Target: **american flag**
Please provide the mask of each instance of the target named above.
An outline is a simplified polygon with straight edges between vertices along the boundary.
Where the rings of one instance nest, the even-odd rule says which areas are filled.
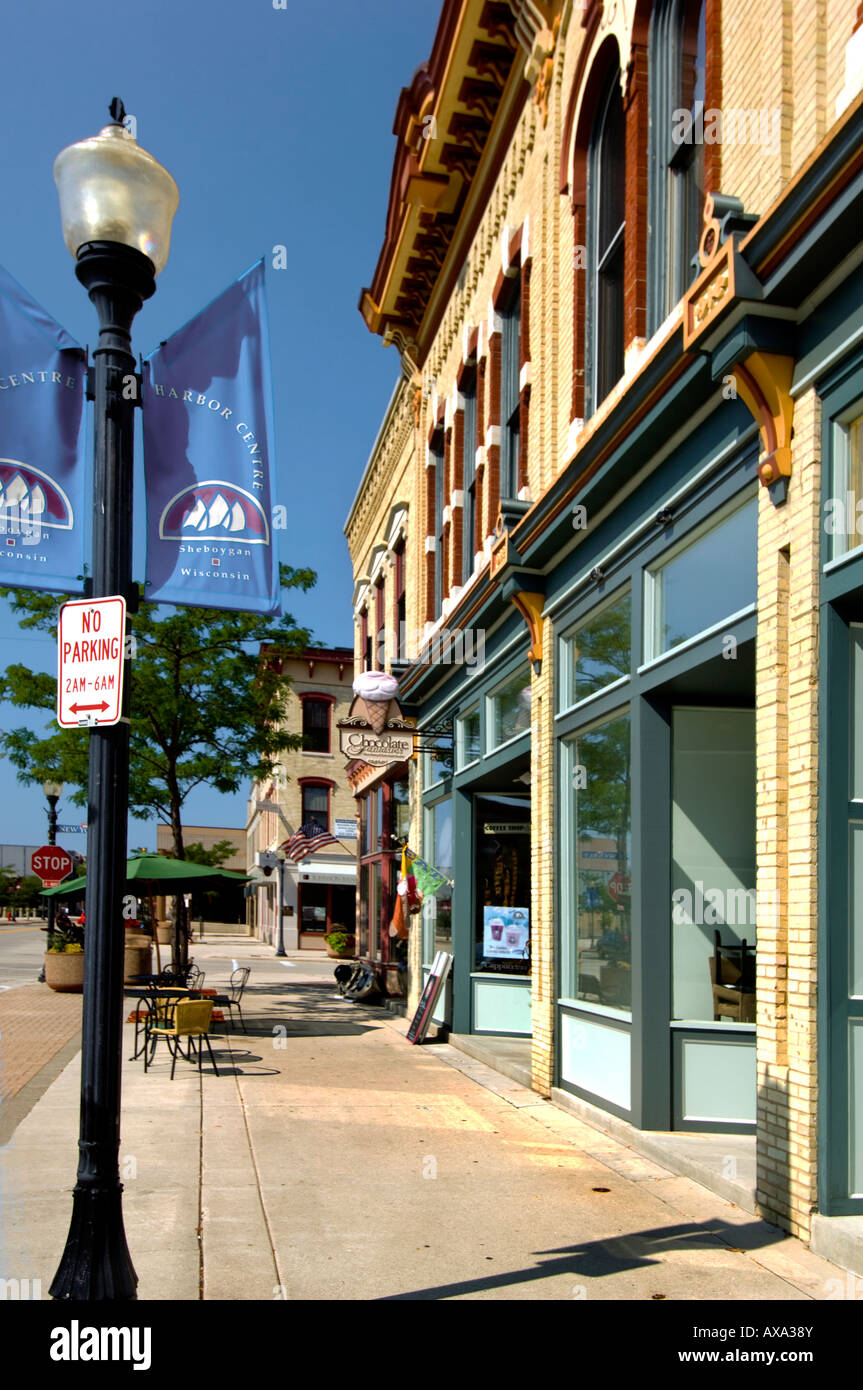
[[[309,821],[300,827],[285,843],[283,847],[288,857],[297,863],[301,862],[306,856],[330,845],[335,845],[340,842],[322,826],[314,821]]]

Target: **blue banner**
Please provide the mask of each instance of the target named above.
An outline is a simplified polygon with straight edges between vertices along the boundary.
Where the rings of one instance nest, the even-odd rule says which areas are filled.
[[[263,259],[145,360],[142,392],[148,540],[146,598],[153,601],[277,614],[280,610],[277,553],[272,534],[273,423],[269,346]]]
[[[0,266],[0,584],[80,594],[83,590],[84,545],[85,421],[86,354],[73,338]]]

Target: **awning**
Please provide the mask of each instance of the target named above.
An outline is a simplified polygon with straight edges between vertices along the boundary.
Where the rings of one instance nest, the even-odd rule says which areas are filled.
[[[313,863],[305,860],[296,865],[298,883],[313,882],[325,884],[356,884],[356,861],[340,864],[331,862]]]

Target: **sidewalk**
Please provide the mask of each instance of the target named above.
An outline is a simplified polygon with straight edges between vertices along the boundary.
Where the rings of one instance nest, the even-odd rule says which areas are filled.
[[[448,1044],[414,1048],[405,1042],[406,1021],[337,999],[332,979],[296,957],[286,964],[269,957],[256,962],[243,1004],[250,1035],[227,1032],[214,1047],[221,1076],[206,1066],[202,1079],[181,1059],[171,1083],[168,1048],[158,1045],[155,1067],[145,1076],[142,1063],[125,1061],[121,1155],[126,1229],[142,1299],[316,1299],[647,1300],[823,1300],[845,1287],[845,1272],[690,1179],[679,1177]],[[0,1153],[0,1197],[3,1213],[0,1277],[40,1279],[46,1296],[65,1241],[75,1180],[79,1067],[77,1058],[50,1085]],[[248,943],[219,941],[195,950],[211,984],[220,984]],[[125,1057],[132,1052],[134,1026],[126,1025]]]

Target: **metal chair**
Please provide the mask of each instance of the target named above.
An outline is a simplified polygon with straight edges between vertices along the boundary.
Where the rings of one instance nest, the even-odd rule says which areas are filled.
[[[191,1061],[194,1056],[194,1039],[197,1038],[198,1071],[202,1069],[202,1039],[206,1044],[215,1075],[219,1075],[210,1044],[208,1034],[213,1012],[213,1001],[209,999],[197,1000],[180,1000],[174,1004],[168,1004],[161,1010],[161,1016],[150,1025],[149,1034],[151,1045],[150,1062],[155,1052],[156,1043],[161,1036],[167,1041],[172,1055],[171,1077],[173,1081],[177,1057],[181,1051],[180,1038],[188,1039],[189,1052],[183,1055]],[[150,1063],[145,1052],[145,1071]]]
[[[234,1029],[233,1014],[234,1007],[238,1010],[244,1033],[247,1031],[241,1008],[241,999],[250,974],[250,967],[240,967],[233,971],[230,978],[229,993],[216,995],[212,1002],[216,1006],[229,1009],[232,1026]]]
[[[191,962],[187,972],[186,983],[189,988],[195,990],[199,990],[203,988],[205,977],[205,972],[193,962]]]

